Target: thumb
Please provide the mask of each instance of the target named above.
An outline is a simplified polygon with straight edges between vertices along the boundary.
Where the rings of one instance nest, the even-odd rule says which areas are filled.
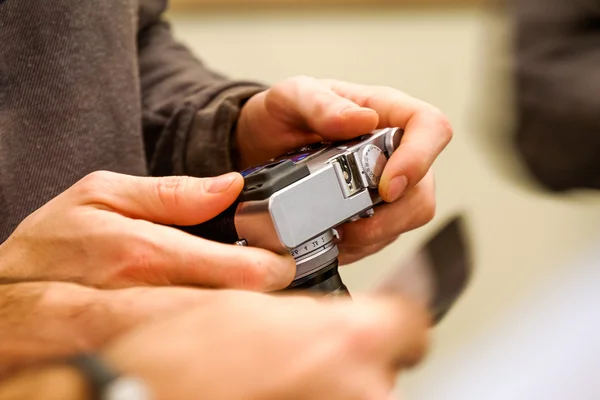
[[[309,77],[298,77],[283,82],[268,92],[266,103],[268,109],[277,109],[277,115],[284,115],[286,120],[299,122],[301,126],[307,126],[328,141],[348,139],[370,132],[378,127],[379,117],[376,111],[362,107],[349,99],[335,92],[323,82],[317,79]]]
[[[237,173],[231,173],[212,178],[196,178],[184,176],[158,177],[139,177],[102,171],[91,174],[78,183],[79,189],[85,193],[86,202],[92,204],[102,204],[130,218],[142,219],[161,224],[178,225],[192,225],[201,223],[213,218],[225,210],[233,203],[240,193],[243,187],[243,177]]]

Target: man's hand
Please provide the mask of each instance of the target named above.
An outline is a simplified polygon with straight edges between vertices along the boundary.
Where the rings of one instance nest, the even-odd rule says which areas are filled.
[[[399,370],[413,366],[421,360],[427,346],[427,330],[429,322],[423,309],[399,299],[390,299],[318,300],[306,297],[281,297],[249,292],[223,290],[207,292],[207,304],[150,326],[141,326],[116,341],[104,354],[105,359],[116,368],[144,379],[150,386],[156,399],[183,400],[202,398],[225,400],[251,399],[372,400],[388,400]]]
[[[388,204],[378,207],[373,218],[343,225],[339,231],[342,237],[340,260],[342,264],[349,263],[374,253],[393,242],[402,233],[419,227],[430,221],[435,213],[435,193],[432,164],[451,139],[453,130],[446,118],[435,107],[392,88],[366,86],[331,80],[319,80],[308,77],[298,77],[283,82],[251,98],[242,110],[236,134],[240,168],[249,167],[313,142],[340,140],[353,138],[378,128],[399,127],[405,130],[401,145],[388,162],[382,176],[379,191],[382,197]]]
[[[295,265],[290,255],[281,256],[264,250],[217,243],[198,238],[166,225],[195,225],[210,219],[225,210],[238,196],[243,186],[243,178],[238,174],[234,173],[211,179],[201,179],[185,177],[143,178],[105,172],[97,172],[89,175],[25,219],[7,241],[0,246],[0,282],[12,282],[38,280],[69,281],[97,287],[110,288],[144,285],[189,285],[218,288],[238,288],[263,291],[282,289],[291,282],[295,273]]]
[[[0,285],[0,374],[22,367],[83,352],[97,351],[107,343],[139,325],[150,323],[184,311],[193,306],[203,307],[209,299],[205,290],[188,288],[146,287],[111,290],[98,290],[71,283],[51,282],[33,282],[5,285]]]

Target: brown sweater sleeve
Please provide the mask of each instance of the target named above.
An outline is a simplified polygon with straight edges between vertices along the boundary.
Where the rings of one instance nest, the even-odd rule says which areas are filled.
[[[550,189],[559,191],[577,188],[600,188],[600,0],[565,1],[561,0],[518,0],[513,3],[516,19],[516,52],[517,148],[529,169],[540,182]]]
[[[250,97],[266,88],[264,84],[231,80],[209,69],[183,45],[174,39],[168,22],[162,19],[163,7],[154,5],[160,1],[146,0],[140,11],[140,30],[138,36],[139,68],[140,72],[144,139],[147,159],[151,174],[156,176],[173,175],[212,176],[235,170],[234,153],[232,138],[241,107]]]

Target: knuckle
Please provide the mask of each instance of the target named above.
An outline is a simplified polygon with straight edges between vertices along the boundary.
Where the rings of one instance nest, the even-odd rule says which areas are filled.
[[[381,241],[383,234],[382,230],[383,230],[382,224],[380,223],[379,219],[373,218],[359,222],[364,222],[363,230],[362,228],[361,233],[361,243],[364,245],[371,245],[379,243]]]
[[[381,102],[381,100],[385,100],[391,97],[396,97],[397,93],[392,87],[386,86],[375,86],[374,90],[364,96],[361,100],[363,104],[367,107],[371,107],[375,104]]]
[[[293,257],[289,256],[290,257],[286,257],[286,260],[281,267],[280,273],[276,275],[281,277],[275,284],[275,290],[280,290],[285,288],[292,283],[296,274],[296,263]]]
[[[443,143],[447,143],[452,139],[454,132],[453,128],[449,120],[443,112],[437,107],[431,106],[431,110],[432,118],[436,125],[440,127],[440,130],[439,128],[441,139],[445,142]]]
[[[295,85],[300,86],[305,84],[314,82],[315,78],[303,74],[299,74],[294,76],[289,79],[289,82]]]
[[[398,93],[398,89],[388,85],[377,85],[373,86],[373,92],[377,95],[382,96],[387,96],[394,95]]]
[[[379,389],[375,386],[372,387],[364,388],[362,393],[357,394],[357,400],[390,400],[389,394],[389,390],[386,391],[382,389]]]
[[[282,91],[291,94],[297,94],[301,93],[304,87],[313,85],[315,79],[309,76],[305,75],[297,75],[287,79],[279,84],[275,86],[276,91],[270,91],[271,93],[276,92]]]
[[[413,341],[410,348],[404,353],[402,368],[411,368],[415,367],[421,363],[426,357],[428,352],[430,339],[428,334],[424,331],[418,335]]]
[[[118,256],[117,265],[122,265],[118,271],[116,280],[125,283],[139,283],[161,285],[170,283],[165,275],[159,273],[160,268],[155,268],[157,262],[155,249],[151,241],[142,237],[136,237],[126,241],[126,245],[121,246],[121,251],[118,252]]]
[[[112,180],[115,174],[109,171],[101,170],[97,170],[99,171],[94,171],[86,175],[85,177],[80,180],[85,183],[89,183],[104,182]]]
[[[330,78],[324,78],[318,80],[325,86],[329,88],[333,88],[338,87],[338,86],[343,84],[344,83],[339,80]]]
[[[234,275],[234,279],[233,286],[245,289],[260,291],[266,289],[268,286],[269,275],[267,265],[261,260],[251,260],[246,263],[244,267],[239,270],[239,273]]]
[[[151,264],[151,258],[148,250],[146,246],[139,244],[131,246],[131,243],[129,249],[125,251],[123,256],[125,259],[126,271],[129,271],[139,276],[141,275],[145,275],[146,271],[150,270]]]
[[[418,222],[423,225],[429,223],[435,218],[437,205],[436,204],[436,197],[432,192],[428,191],[424,191],[420,203],[420,208]]]
[[[431,324],[431,320],[428,314],[422,306],[418,306],[405,300],[397,302],[397,309],[394,313],[397,317],[396,325],[397,327],[396,331],[403,331],[406,335],[406,342],[404,346],[404,350],[402,355],[404,367],[412,367],[418,364],[426,356],[430,342],[429,330],[428,328]]]
[[[332,103],[332,99],[330,94],[325,92],[312,93],[313,114],[317,117],[323,117],[327,115],[328,111],[334,108],[338,107],[340,102]]]
[[[367,356],[373,353],[373,350],[378,347],[380,339],[377,327],[373,319],[365,316],[359,317],[358,316],[348,323],[345,330],[346,334],[346,347],[360,356]]]
[[[432,151],[430,146],[416,145],[410,146],[410,161],[409,159],[410,165],[407,172],[409,184],[417,185],[431,167],[431,163]]]
[[[181,176],[174,176],[170,177],[158,178],[156,185],[156,189],[157,197],[163,207],[177,207],[181,206],[188,190],[188,178]]]
[[[88,174],[79,180],[75,185],[74,189],[81,194],[94,198],[103,198],[115,177],[116,174],[108,171],[95,171]]]

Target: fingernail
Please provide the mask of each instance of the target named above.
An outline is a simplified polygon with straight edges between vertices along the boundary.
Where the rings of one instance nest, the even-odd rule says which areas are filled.
[[[294,258],[290,255],[291,256],[286,256],[282,263],[286,265],[283,265],[278,263],[274,265],[277,268],[271,268],[268,273],[268,282],[267,286],[268,290],[273,291],[281,290],[289,286],[292,282],[296,274],[296,264]]]
[[[342,241],[344,236],[343,229],[343,228],[339,226],[335,228],[336,233],[334,234],[336,243],[338,243]]]
[[[366,108],[357,106],[348,106],[343,108],[338,112],[342,115],[345,115],[353,113],[371,113],[376,112],[370,108]]]
[[[401,177],[396,177],[391,180],[389,184],[388,193],[388,197],[390,198],[390,202],[393,202],[399,199],[404,193],[407,187],[408,183],[408,179],[404,176],[399,176]]]
[[[227,190],[237,178],[237,174],[233,173],[228,174],[206,180],[204,186],[206,192],[216,194],[221,193]]]

